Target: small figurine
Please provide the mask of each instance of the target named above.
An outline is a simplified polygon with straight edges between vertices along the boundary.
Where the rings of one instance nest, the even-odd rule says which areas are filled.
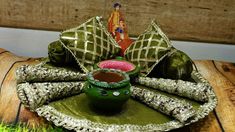
[[[121,5],[119,3],[115,3],[113,7],[114,7],[114,11],[111,14],[108,20],[108,30],[112,35],[115,39],[117,43],[121,46],[121,56],[123,56],[126,49],[130,46],[133,41],[129,38],[127,31],[127,27],[126,26],[125,21],[121,12],[120,11]]]
[[[119,25],[120,19],[124,20],[123,19],[121,12],[119,11],[121,7],[122,6],[118,3],[115,3],[113,7],[114,7],[114,10],[108,20],[108,30],[113,36],[114,38],[115,34],[115,30],[119,27],[120,27]]]

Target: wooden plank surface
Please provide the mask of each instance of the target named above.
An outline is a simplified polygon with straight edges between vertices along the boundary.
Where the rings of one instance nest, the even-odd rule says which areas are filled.
[[[9,71],[14,63],[21,61],[24,61],[28,59],[29,58],[18,57],[9,52],[2,52],[0,55],[0,60],[1,70],[0,74],[1,72],[0,77],[0,85],[1,86],[5,77],[5,76]],[[1,87],[0,87],[0,91],[1,91]]]
[[[130,34],[137,35],[143,32],[149,24],[152,19],[156,19],[163,30],[171,39],[182,40],[205,41],[212,42],[235,43],[235,1],[233,0],[179,0],[149,0],[145,1],[141,0],[132,0],[128,1],[124,0],[86,0],[88,1],[80,0],[33,0],[24,0],[20,1],[10,0],[0,0],[0,26],[27,28],[53,30],[62,30],[66,28],[72,27],[80,24],[89,18],[96,15],[103,16],[106,22],[108,17],[112,10],[113,2],[120,2],[122,6],[121,10],[125,16]]]
[[[8,73],[10,73],[14,65],[15,64],[19,62],[23,62],[28,60],[28,58],[23,58],[12,55],[10,52],[5,52],[1,54],[0,55],[0,67],[1,65],[0,74],[0,107],[0,119],[7,122],[12,122],[12,121],[12,116],[18,112],[8,113],[8,112],[12,110],[11,108],[9,109],[10,106],[13,106],[15,109],[15,105],[9,105],[9,103],[14,104],[18,99],[16,93],[17,92],[11,92],[11,90],[15,91],[16,90],[15,85],[15,83],[11,83],[12,80],[16,80],[14,78],[10,78],[8,77]],[[7,82],[7,86],[3,85],[5,84],[4,81],[9,79],[10,82],[8,84]],[[13,87],[10,87],[10,89],[7,88],[9,87],[8,85],[13,85]],[[16,98],[16,100],[12,100],[12,98]],[[14,73],[13,76],[15,75]],[[11,121],[9,121],[10,119]]]
[[[218,71],[221,71],[219,72],[223,75],[235,85],[235,63],[221,62],[215,61],[213,62]]]
[[[218,70],[217,69],[214,64],[213,61],[196,61],[196,66],[197,64],[200,73],[209,81],[213,88],[217,96],[218,100],[218,104],[215,110],[218,120],[223,130],[227,132],[234,132],[235,130],[235,112],[234,114],[235,106],[235,85],[228,79]]]
[[[0,99],[0,106],[1,104],[0,111],[0,115],[2,115],[1,119],[5,122],[8,122],[13,123],[16,117],[18,109],[18,107],[20,103],[20,101],[17,96],[16,89],[16,84],[15,71],[18,65],[19,66],[21,64],[26,64],[25,62],[29,61],[28,60],[28,59],[21,62],[17,62],[19,63],[12,64],[11,69],[5,74],[5,78],[1,81],[3,81],[1,86]],[[15,104],[13,105],[8,105],[10,104]],[[3,70],[2,68],[1,70]]]
[[[30,126],[40,126],[44,125],[45,119],[41,118],[43,117],[37,117],[39,116],[35,113],[31,112],[22,105],[21,104],[16,91],[16,78],[15,73],[17,68],[22,65],[27,64],[35,64],[39,62],[35,60],[37,59],[22,58],[18,57],[18,60],[14,62],[16,63],[11,63],[14,58],[14,57],[11,53],[11,59],[10,57],[5,60],[0,60],[5,62],[4,65],[11,65],[9,71],[2,75],[6,76],[1,80],[2,82],[0,94],[0,120],[6,123],[15,124],[19,122],[23,122]],[[4,69],[0,69],[0,72],[3,72]],[[2,63],[1,66],[3,65]]]

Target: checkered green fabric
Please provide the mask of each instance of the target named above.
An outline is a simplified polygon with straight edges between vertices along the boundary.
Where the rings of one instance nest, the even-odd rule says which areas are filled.
[[[153,20],[151,24],[148,28],[144,33],[140,35],[137,39],[125,52],[125,58],[135,64],[140,66],[141,67],[141,71],[144,75],[148,75],[151,72],[155,65],[156,65],[165,57],[166,57],[170,50],[172,46],[171,43],[167,37],[157,25]]]
[[[94,64],[102,60],[103,60],[114,57],[118,54],[120,50],[120,46],[118,45],[110,34],[103,25],[100,19],[100,17],[94,17],[77,27],[62,32],[60,37],[60,41],[65,48],[70,52],[84,72],[87,72],[93,70],[93,68]]]

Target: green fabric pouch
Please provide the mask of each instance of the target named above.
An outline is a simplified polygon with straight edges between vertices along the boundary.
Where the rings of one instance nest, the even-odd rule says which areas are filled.
[[[141,67],[141,71],[145,77],[146,76],[147,76],[152,70],[162,59],[166,57],[172,47],[171,43],[167,37],[157,25],[153,20],[151,23],[151,24],[145,32],[139,36],[135,42],[125,51],[125,58],[135,64]]]
[[[114,57],[119,53],[120,49],[120,47],[115,41],[107,30],[103,25],[100,17],[94,17],[79,26],[78,27],[63,31],[60,36],[60,40],[59,40],[63,46],[76,60],[78,64],[84,72],[87,72],[93,70],[93,66],[100,61],[103,60]]]

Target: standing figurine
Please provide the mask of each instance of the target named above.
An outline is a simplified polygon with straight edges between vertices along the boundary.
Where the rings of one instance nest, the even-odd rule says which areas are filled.
[[[114,38],[115,34],[115,30],[120,26],[120,23],[119,23],[122,18],[123,21],[123,19],[122,15],[120,11],[121,5],[118,3],[116,3],[113,5],[114,9],[114,10],[108,20],[108,30],[113,36]]]
[[[121,12],[120,11],[121,5],[119,3],[115,3],[113,7],[114,7],[114,11],[111,14],[108,20],[108,30],[112,35],[115,39],[117,43],[121,46],[121,50],[122,49],[120,54],[122,55],[120,56],[124,56],[124,53],[126,49],[130,46],[133,41],[130,39],[128,35],[126,26],[125,21]]]

